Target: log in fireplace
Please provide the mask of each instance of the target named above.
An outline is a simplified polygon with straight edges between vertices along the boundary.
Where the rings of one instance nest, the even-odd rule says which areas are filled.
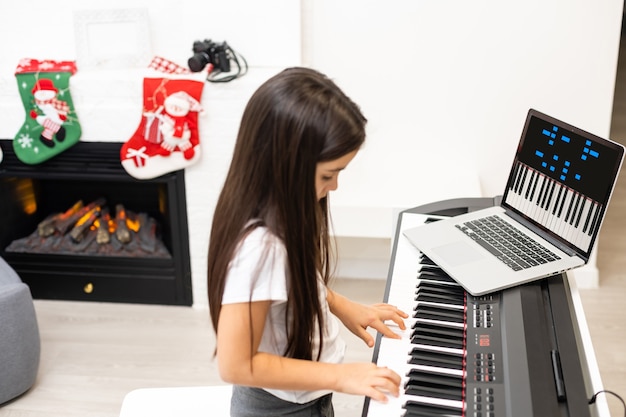
[[[184,171],[175,171],[150,180],[138,180],[127,174],[120,162],[121,143],[105,142],[80,142],[64,152],[38,165],[26,165],[14,154],[12,140],[0,140],[4,158],[0,164],[0,254],[18,273],[24,282],[29,285],[34,298],[181,305],[192,305],[191,274]],[[64,224],[65,233],[61,234],[58,229],[51,232],[52,236],[40,236],[41,229],[53,218],[67,218],[83,205],[82,224],[76,219],[70,224]],[[126,227],[126,218],[135,224],[143,222],[146,229],[140,233],[140,226],[131,227],[136,243],[127,243],[115,236],[115,224]],[[95,242],[97,230],[105,220],[104,212],[110,216],[110,241],[105,249]],[[144,250],[148,243],[158,249],[152,252]],[[40,238],[43,250],[36,244]],[[122,207],[124,220],[119,218]],[[89,222],[89,228],[84,225],[85,220]]]

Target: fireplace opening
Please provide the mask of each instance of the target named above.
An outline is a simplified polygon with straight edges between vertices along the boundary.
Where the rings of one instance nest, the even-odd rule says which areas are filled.
[[[151,180],[137,180],[126,173],[120,162],[121,143],[99,142],[80,142],[64,152],[41,164],[27,165],[18,160],[13,151],[11,140],[0,140],[4,158],[0,165],[0,253],[30,287],[35,298],[184,305],[192,305],[188,230],[185,192],[184,171],[175,171]],[[108,226],[109,242],[97,243],[102,237],[104,222]],[[119,233],[125,227],[127,234]]]

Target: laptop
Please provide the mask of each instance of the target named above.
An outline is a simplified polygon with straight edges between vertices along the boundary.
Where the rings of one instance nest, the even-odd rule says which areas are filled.
[[[620,144],[599,137],[531,108],[528,113],[500,204],[495,206],[430,223],[403,231],[407,239],[470,293],[477,296],[536,280],[585,265],[588,261],[599,233],[624,156],[624,147]]]

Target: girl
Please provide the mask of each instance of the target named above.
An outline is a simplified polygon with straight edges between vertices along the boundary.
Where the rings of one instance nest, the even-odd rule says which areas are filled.
[[[217,335],[217,356],[220,375],[224,381],[234,384],[230,416],[333,416],[331,393],[335,391],[366,396],[379,401],[387,401],[387,394],[398,396],[400,377],[394,372],[371,363],[342,364],[345,346],[340,338],[337,318],[371,348],[375,341],[366,330],[369,326],[389,337],[399,337],[383,323],[390,319],[403,329],[405,313],[387,304],[365,306],[351,301],[328,288],[332,254],[329,230],[328,192],[336,189],[339,172],[347,166],[364,142],[366,121],[359,109],[333,82],[315,70],[303,68],[290,68],[269,79],[253,94],[244,112],[230,168],[214,214],[208,257],[208,291],[211,319]]]

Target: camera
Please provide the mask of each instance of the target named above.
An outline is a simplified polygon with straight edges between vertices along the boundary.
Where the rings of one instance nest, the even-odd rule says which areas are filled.
[[[220,44],[207,39],[200,41],[194,41],[192,49],[194,53],[193,56],[188,59],[188,65],[191,71],[196,72],[202,71],[207,65],[211,64],[212,68],[208,72],[216,71],[221,72],[230,72],[230,60],[227,53],[229,49],[228,45],[224,42]]]

